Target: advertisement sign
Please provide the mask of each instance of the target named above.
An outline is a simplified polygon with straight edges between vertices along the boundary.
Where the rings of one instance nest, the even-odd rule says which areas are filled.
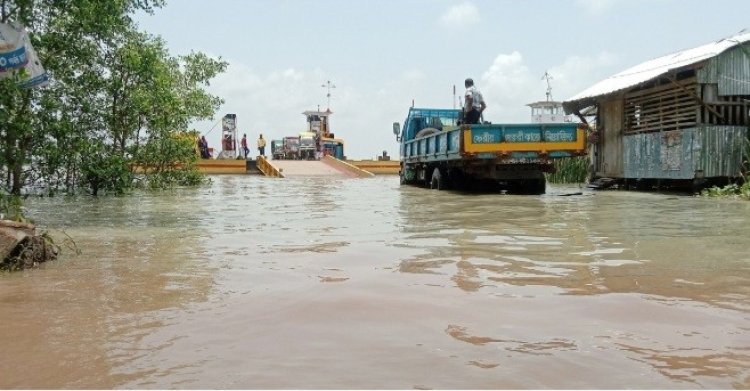
[[[0,23],[0,79],[7,78],[15,75],[19,75],[19,85],[23,88],[43,87],[49,83],[49,77],[38,58],[36,53],[32,46],[26,31],[22,26],[12,23]]]

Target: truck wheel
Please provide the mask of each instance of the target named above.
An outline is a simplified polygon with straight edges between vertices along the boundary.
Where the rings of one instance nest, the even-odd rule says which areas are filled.
[[[536,179],[531,179],[523,181],[521,185],[520,194],[538,195],[545,194],[546,190],[546,180],[543,178]]]
[[[539,178],[541,179],[537,179],[536,192],[536,194],[545,194],[546,192],[546,179],[544,178]]]
[[[441,173],[440,169],[436,167],[433,171],[430,183],[430,188],[439,190],[443,190],[447,189],[447,179]]]

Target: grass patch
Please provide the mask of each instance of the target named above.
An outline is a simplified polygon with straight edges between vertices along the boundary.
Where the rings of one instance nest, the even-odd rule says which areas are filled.
[[[581,156],[577,157],[561,158],[553,160],[553,164],[555,168],[555,173],[551,174],[545,174],[548,182],[561,184],[566,183],[585,183],[588,176],[588,171],[589,161],[587,156]]]

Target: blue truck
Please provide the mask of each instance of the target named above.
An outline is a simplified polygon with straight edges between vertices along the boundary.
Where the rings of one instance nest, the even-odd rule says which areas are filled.
[[[398,122],[393,123],[393,131],[400,144],[401,165],[399,174],[401,183],[424,186],[436,189],[464,189],[477,187],[503,189],[509,192],[525,194],[543,194],[546,190],[545,172],[554,172],[553,159],[586,155],[586,125],[573,123],[484,124],[461,125],[459,109],[436,109],[411,107],[402,128]]]

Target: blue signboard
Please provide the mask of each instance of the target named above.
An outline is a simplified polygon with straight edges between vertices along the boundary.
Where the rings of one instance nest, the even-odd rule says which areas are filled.
[[[504,142],[509,143],[557,142],[571,142],[576,141],[577,134],[576,125],[545,126],[541,127],[535,124],[524,125],[492,125],[474,126],[471,130],[471,140],[473,144],[492,144]]]
[[[25,66],[28,62],[25,46],[22,46],[8,52],[0,52],[0,72],[5,72],[11,69],[17,69]]]

